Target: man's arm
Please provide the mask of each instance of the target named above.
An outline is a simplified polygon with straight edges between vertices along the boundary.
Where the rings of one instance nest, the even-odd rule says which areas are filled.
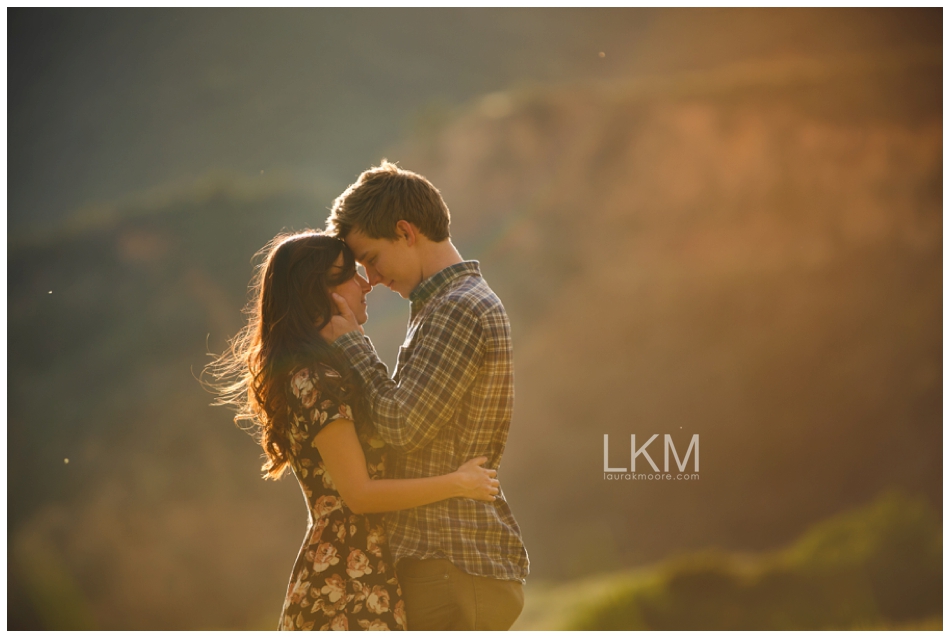
[[[407,361],[401,362],[398,385],[388,377],[375,352],[359,332],[346,331],[332,343],[341,350],[363,381],[363,389],[381,439],[405,453],[427,445],[453,416],[460,402],[472,387],[484,353],[481,323],[471,310],[456,304],[447,303],[434,310],[415,336],[413,351]],[[352,312],[341,297],[337,302],[341,312],[336,330],[345,327],[346,315]],[[329,325],[321,333],[326,337],[334,335]]]

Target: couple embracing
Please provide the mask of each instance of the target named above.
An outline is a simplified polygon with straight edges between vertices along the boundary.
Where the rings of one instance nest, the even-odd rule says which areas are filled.
[[[365,172],[334,203],[326,231],[279,235],[261,251],[265,258],[254,277],[250,320],[213,371],[234,381],[224,386],[218,403],[237,405],[239,418],[256,424],[266,459],[263,472],[274,479],[290,467],[301,485],[310,513],[310,526],[293,569],[279,625],[281,629],[507,630],[521,613],[528,560],[519,529],[495,477],[507,439],[513,405],[513,372],[509,321],[501,303],[482,277],[477,262],[463,260],[449,238],[449,211],[437,189],[423,177],[386,162]],[[365,295],[380,283],[412,302],[408,330],[392,379],[361,326],[368,319]]]

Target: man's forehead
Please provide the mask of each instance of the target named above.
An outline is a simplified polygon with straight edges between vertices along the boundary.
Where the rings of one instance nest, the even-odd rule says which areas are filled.
[[[353,229],[350,233],[347,234],[344,240],[356,257],[357,261],[363,261],[371,250],[374,244],[373,240],[357,229]]]

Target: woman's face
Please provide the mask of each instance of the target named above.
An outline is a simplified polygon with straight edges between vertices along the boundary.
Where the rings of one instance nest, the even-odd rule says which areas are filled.
[[[344,282],[329,288],[331,294],[336,293],[343,297],[349,305],[353,312],[357,322],[361,325],[368,321],[367,307],[365,296],[372,289],[367,280],[357,273],[354,277]],[[334,264],[334,269],[342,270],[344,263],[343,255],[340,254]]]

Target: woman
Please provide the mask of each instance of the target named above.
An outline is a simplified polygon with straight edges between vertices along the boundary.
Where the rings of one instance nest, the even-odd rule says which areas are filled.
[[[500,492],[494,471],[480,467],[488,458],[471,459],[450,475],[416,479],[382,479],[387,451],[364,413],[354,376],[332,347],[323,341],[318,331],[329,322],[334,308],[332,293],[345,297],[362,325],[367,319],[365,295],[372,288],[356,271],[354,256],[341,240],[313,231],[277,236],[260,252],[266,255],[251,284],[252,297],[247,327],[230,343],[230,349],[208,368],[219,380],[238,379],[222,385],[216,404],[238,406],[236,421],[250,420],[265,452],[264,477],[276,479],[290,466],[298,480],[310,511],[310,525],[292,573],[279,625],[280,629],[406,629],[406,616],[380,513],[424,505],[447,498],[464,497],[490,501]]]

